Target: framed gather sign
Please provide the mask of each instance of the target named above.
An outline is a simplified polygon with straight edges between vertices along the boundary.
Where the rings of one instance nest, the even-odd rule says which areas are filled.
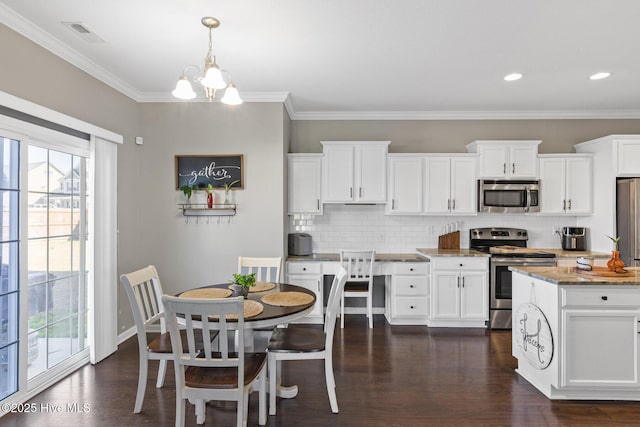
[[[207,187],[209,183],[215,188],[223,188],[226,184],[230,184],[235,181],[232,188],[237,189],[244,189],[244,181],[243,154],[225,154],[223,155],[175,155],[176,182],[176,191],[186,185],[190,186]]]

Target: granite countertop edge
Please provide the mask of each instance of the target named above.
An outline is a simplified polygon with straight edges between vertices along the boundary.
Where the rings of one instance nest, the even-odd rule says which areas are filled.
[[[608,286],[613,285],[618,286],[627,285],[640,286],[640,267],[630,267],[627,269],[635,273],[633,276],[625,277],[605,277],[582,274],[573,272],[573,267],[526,267],[512,266],[508,269],[513,272],[517,272],[533,278],[542,280],[557,285],[603,285]]]

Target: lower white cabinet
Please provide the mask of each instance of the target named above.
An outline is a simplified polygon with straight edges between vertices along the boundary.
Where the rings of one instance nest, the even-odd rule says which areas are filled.
[[[287,262],[287,283],[300,286],[308,289],[312,291],[316,294],[316,301],[313,310],[305,317],[296,321],[295,323],[323,323],[323,285],[322,264],[319,262]]]
[[[637,389],[640,385],[638,371],[639,364],[638,339],[638,326],[640,311],[626,309],[607,311],[583,308],[581,309],[567,309],[562,312],[565,340],[560,344],[563,348],[561,363],[561,386],[566,387],[575,386],[595,388],[618,387],[629,387]]]
[[[488,303],[489,299],[488,286],[488,257],[431,257],[431,310],[428,323],[429,326],[452,326],[485,327],[488,320]]]
[[[385,293],[385,316],[390,324],[396,324],[400,325],[405,324],[426,324],[429,312],[429,263],[423,262],[414,263],[412,262],[394,263],[392,276]]]

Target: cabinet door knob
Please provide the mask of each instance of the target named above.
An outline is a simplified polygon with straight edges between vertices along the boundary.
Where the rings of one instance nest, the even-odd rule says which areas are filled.
[[[506,174],[506,163],[503,163],[503,173]]]
[[[410,306],[411,309],[415,309],[414,308],[413,304],[412,306]]]
[[[572,203],[570,198],[568,201],[568,210],[571,210],[572,206]]]
[[[306,267],[303,267],[302,270],[305,271],[306,271]]]
[[[461,263],[458,265],[461,267],[463,267],[463,264]]]
[[[608,296],[601,296],[601,298],[603,301],[607,301],[608,300]]]
[[[414,268],[410,268],[410,271],[414,271]]]
[[[515,173],[515,163],[512,163],[512,173]]]
[[[414,285],[410,285],[410,288],[414,288]]]

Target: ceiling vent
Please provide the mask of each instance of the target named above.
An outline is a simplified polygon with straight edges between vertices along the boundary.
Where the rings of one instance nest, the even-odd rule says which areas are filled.
[[[92,30],[85,24],[80,22],[61,22],[66,27],[72,32],[83,40],[89,43],[105,43],[105,41],[101,38]]]

